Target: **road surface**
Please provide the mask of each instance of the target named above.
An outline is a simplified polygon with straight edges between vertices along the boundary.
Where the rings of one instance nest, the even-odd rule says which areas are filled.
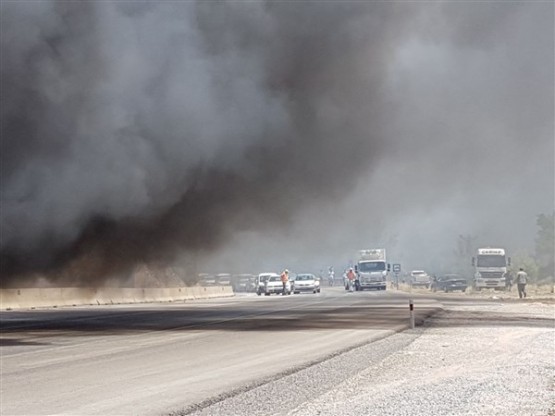
[[[1,312],[2,333],[0,343],[2,375],[0,414],[5,415],[152,415],[184,412],[203,407],[240,391],[264,384],[354,348],[385,337],[406,328],[409,322],[407,294],[384,291],[346,293],[341,287],[325,288],[319,294],[262,297],[245,295],[232,298],[176,303],[87,307]],[[415,313],[417,323],[439,309],[440,304],[430,298],[416,301]]]

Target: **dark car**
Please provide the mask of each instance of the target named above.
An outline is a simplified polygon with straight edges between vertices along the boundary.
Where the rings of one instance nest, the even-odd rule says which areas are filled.
[[[435,291],[442,290],[445,292],[460,290],[460,291],[465,292],[467,288],[467,280],[463,277],[457,274],[446,274],[433,279],[431,286],[431,290],[435,292]]]

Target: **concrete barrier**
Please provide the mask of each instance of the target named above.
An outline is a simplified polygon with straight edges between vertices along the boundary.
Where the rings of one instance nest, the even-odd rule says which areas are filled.
[[[182,301],[234,296],[231,286],[197,287],[155,288],[36,288],[14,289],[0,289],[0,308],[4,310],[49,307],[87,305],[99,305]]]

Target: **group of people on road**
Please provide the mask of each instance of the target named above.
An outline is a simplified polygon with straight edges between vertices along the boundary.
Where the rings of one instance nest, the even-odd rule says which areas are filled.
[[[521,267],[516,276],[515,281],[517,284],[519,298],[526,298],[526,286],[528,282],[528,275]],[[345,276],[349,287],[349,291],[353,291],[355,286],[356,274],[353,268],[350,266]],[[286,295],[286,286],[289,279],[289,272],[286,268],[281,274],[281,279],[283,287],[282,295]],[[335,273],[332,265],[328,270],[328,277],[329,285],[333,286],[335,275]],[[507,271],[506,278],[506,288],[510,291],[512,287],[513,281],[511,274]]]
[[[354,290],[356,277],[356,273],[352,267],[350,267],[344,276],[347,280],[349,286],[349,290],[352,291]],[[282,292],[284,296],[286,293],[286,287],[289,280],[289,273],[288,269],[284,269],[280,276],[283,287]],[[328,267],[328,284],[332,287],[334,284],[335,276],[335,272],[333,266]]]

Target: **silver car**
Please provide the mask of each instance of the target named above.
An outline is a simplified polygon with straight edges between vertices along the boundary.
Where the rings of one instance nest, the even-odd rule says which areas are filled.
[[[297,274],[294,280],[293,293],[308,292],[316,293],[320,293],[320,280],[316,276],[312,274],[305,273],[303,274]]]
[[[432,281],[431,276],[423,270],[413,270],[411,273],[411,277],[410,282],[411,286],[415,287],[419,286],[423,287],[430,288]]]

